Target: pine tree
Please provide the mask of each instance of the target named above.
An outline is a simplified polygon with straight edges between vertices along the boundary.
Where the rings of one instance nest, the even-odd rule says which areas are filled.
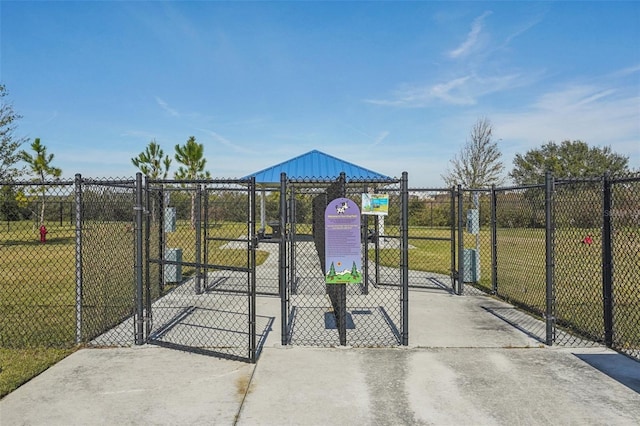
[[[333,261],[330,266],[330,270],[328,276],[331,277],[335,277],[336,275],[335,267]]]

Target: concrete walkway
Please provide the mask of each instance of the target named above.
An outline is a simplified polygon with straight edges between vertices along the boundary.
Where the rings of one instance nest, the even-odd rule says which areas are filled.
[[[111,349],[87,349],[76,352],[0,401],[0,422],[1,426],[18,425],[314,425],[340,424],[385,425],[550,425],[640,425],[640,363],[601,347],[581,349],[545,347],[533,333],[526,333],[504,321],[512,307],[487,296],[455,296],[442,289],[410,291],[410,346],[405,348],[377,349],[285,347],[280,346],[279,299],[263,297],[258,299],[258,314],[276,318],[256,365],[152,346]]]

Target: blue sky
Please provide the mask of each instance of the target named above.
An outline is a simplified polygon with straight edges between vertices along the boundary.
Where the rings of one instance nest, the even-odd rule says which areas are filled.
[[[240,177],[315,149],[394,177],[407,170],[411,187],[441,187],[448,164],[467,141],[472,126],[481,116],[491,120],[507,172],[513,168],[513,157],[550,141],[581,139],[594,146],[607,146],[629,157],[631,168],[640,168],[640,2],[185,2],[1,1],[0,6],[0,79],[7,87],[14,109],[22,115],[17,134],[31,138],[40,137],[67,178],[78,172],[88,177],[130,177],[137,171],[130,161],[154,139],[172,156],[175,144],[182,144],[192,135],[205,146],[208,169],[214,177]]]

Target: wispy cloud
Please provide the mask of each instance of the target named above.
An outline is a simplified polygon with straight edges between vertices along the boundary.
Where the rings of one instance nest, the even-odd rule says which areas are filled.
[[[524,34],[539,24],[543,19],[543,14],[531,18],[527,21],[519,24],[519,26],[510,34],[506,37],[504,41],[500,46],[501,49],[507,46],[515,39]]]
[[[236,152],[255,155],[259,153],[254,150],[248,149],[241,146],[232,142],[226,138],[214,131],[206,129],[197,129],[210,135],[216,142],[220,143]]]
[[[131,130],[125,130],[121,135],[121,136],[126,137],[131,137],[143,139],[149,141],[156,138],[155,134],[147,131]]]
[[[395,91],[390,99],[368,99],[364,102],[384,106],[417,108],[429,106],[437,102],[453,105],[463,106],[474,105],[478,103],[479,98],[494,93],[507,91],[519,87],[526,86],[539,79],[540,73],[532,73],[528,75],[515,73],[511,74],[488,76],[486,77],[472,74],[429,85],[419,85],[406,87]]]
[[[373,144],[372,143],[372,147],[380,144],[389,136],[390,132],[388,131],[383,131],[377,136]]]
[[[166,102],[162,99],[161,98],[156,96],[155,99],[157,104],[166,112],[170,115],[174,117],[179,117],[180,113],[176,110],[170,107],[167,102]]]
[[[640,122],[638,118],[638,105],[640,105],[640,97],[637,93],[629,95],[607,87],[582,85],[570,85],[559,90],[542,94],[529,108],[519,112],[510,112],[492,115],[492,120],[495,124],[500,135],[505,141],[514,141],[518,146],[518,152],[537,147],[549,141],[575,140],[580,139],[592,145],[611,146],[614,151],[630,156],[635,163],[640,163]]]
[[[471,29],[468,34],[467,37],[463,43],[455,49],[447,53],[450,58],[457,58],[465,56],[470,53],[477,44],[480,35],[483,29],[484,20],[493,13],[490,11],[486,11],[481,15],[474,20],[472,24]]]
[[[624,68],[625,69],[618,70],[611,74],[610,77],[615,78],[625,77],[631,75],[638,73],[640,73],[640,64],[637,64],[632,66]]]
[[[346,126],[351,129],[364,136],[368,139],[374,142],[369,146],[372,147],[379,145],[390,135],[390,131],[383,131],[379,133],[379,134],[375,136],[360,129],[352,125],[348,124]]]

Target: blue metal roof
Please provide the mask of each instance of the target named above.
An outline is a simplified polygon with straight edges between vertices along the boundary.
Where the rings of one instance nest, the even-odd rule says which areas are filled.
[[[316,150],[313,150],[306,153],[270,167],[246,176],[245,179],[255,175],[256,183],[279,183],[281,171],[286,173],[288,179],[303,180],[313,180],[332,181],[338,178],[341,172],[344,172],[348,180],[393,180],[390,177],[340,159]]]

